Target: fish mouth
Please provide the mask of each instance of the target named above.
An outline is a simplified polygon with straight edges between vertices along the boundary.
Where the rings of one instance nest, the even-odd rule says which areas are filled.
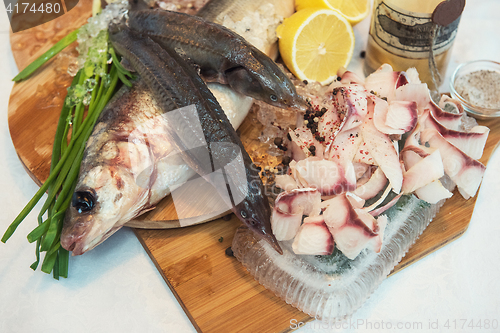
[[[269,234],[264,234],[261,236],[269,245],[281,255],[283,255],[283,251],[279,243],[273,233]]]
[[[113,226],[109,228],[106,232],[97,236],[90,240],[88,237],[90,228],[79,232],[76,230],[68,234],[62,234],[60,242],[62,247],[68,251],[72,252],[72,256],[82,255],[84,253],[94,248],[100,244],[120,228],[120,227]]]
[[[304,112],[307,111],[308,107],[307,103],[305,99],[299,96],[298,95],[296,99],[295,97],[291,105],[291,108],[295,110],[300,112]]]
[[[258,236],[265,241],[282,256],[283,251],[273,232],[272,231],[270,223],[257,223],[257,221],[253,219],[245,220],[245,224]]]

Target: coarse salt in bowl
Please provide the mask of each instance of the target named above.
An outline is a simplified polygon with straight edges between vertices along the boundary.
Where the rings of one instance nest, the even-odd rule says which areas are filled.
[[[500,82],[500,63],[487,60],[477,60],[460,64],[451,77],[450,84],[451,94],[453,98],[459,100],[463,106],[466,112],[476,118],[483,119],[498,117],[500,116]]]

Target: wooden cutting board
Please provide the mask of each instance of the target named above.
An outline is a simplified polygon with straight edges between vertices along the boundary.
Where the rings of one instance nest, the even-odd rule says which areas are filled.
[[[232,215],[229,221],[219,219],[211,222],[183,228],[169,229],[134,229],[135,233],[196,328],[199,332],[282,332],[290,329],[290,320],[307,321],[311,318],[287,304],[257,283],[236,259],[225,255],[225,250],[230,247],[234,233],[240,222]],[[15,84],[10,97],[8,118],[11,137],[15,148],[28,173],[38,185],[48,177],[52,142],[66,88],[72,79],[60,68],[64,62],[63,58],[51,61],[27,81]],[[398,271],[457,238],[467,230],[476,199],[465,200],[457,193],[446,203],[434,220],[395,269],[393,273]],[[67,14],[42,26],[11,35],[11,47],[19,69],[23,68],[70,31],[82,25],[90,14],[90,1],[80,1],[79,5]],[[135,226],[143,224],[159,228],[179,226],[172,202],[167,199],[163,201],[157,209],[136,221]],[[486,163],[500,139],[500,120],[479,121],[492,129],[481,162]],[[254,136],[258,131],[258,124],[249,116],[240,129],[243,137]]]

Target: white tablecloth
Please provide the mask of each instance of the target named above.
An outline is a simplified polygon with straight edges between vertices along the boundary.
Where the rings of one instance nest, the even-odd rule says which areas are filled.
[[[37,207],[6,244],[0,244],[0,332],[163,332],[195,332],[194,328],[164,281],[131,230],[124,228],[88,254],[70,259],[70,278],[58,281],[39,271],[34,272],[28,267],[34,260],[34,246],[27,242],[26,236],[36,223]],[[489,163],[469,228],[462,237],[386,280],[354,315],[351,320],[332,327],[325,327],[317,322],[312,322],[301,328],[299,332],[361,331],[378,332],[458,332],[487,332],[500,331],[500,183],[500,152],[496,151]],[[0,234],[4,231],[36,191],[37,187],[26,173],[18,159],[10,138],[7,120],[8,101],[12,85],[11,79],[18,71],[10,51],[8,19],[4,8],[0,4],[0,74],[0,185]],[[447,80],[458,63],[482,58],[500,61],[500,19],[500,0],[469,0],[463,14],[448,71]],[[360,51],[365,48],[369,19],[355,26],[356,48],[350,68],[361,75]],[[303,324],[292,319],[290,325],[293,330]]]

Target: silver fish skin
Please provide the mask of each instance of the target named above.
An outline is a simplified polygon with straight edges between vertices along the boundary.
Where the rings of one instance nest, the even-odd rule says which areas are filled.
[[[293,108],[301,110],[305,110],[305,102],[302,97],[297,94],[295,87],[291,81],[275,62],[236,33],[218,24],[210,22],[202,18],[182,13],[158,10],[130,11],[128,23],[131,29],[149,36],[164,48],[170,50],[175,50],[184,55],[199,66],[202,75],[207,81],[212,79],[230,86],[238,92],[281,108]]]
[[[210,158],[208,162],[183,145],[184,139],[180,140],[177,133],[170,132],[173,144],[177,145],[177,151],[181,154],[184,161],[201,176],[206,177],[212,175],[213,171],[221,170],[220,166],[229,171],[223,174],[227,186],[222,189],[216,186],[222,196],[229,192],[233,211],[237,217],[259,236],[264,239],[280,253],[282,251],[271,229],[270,219],[271,211],[258,170],[253,164],[240,139],[215,98],[191,65],[185,62],[175,51],[167,52],[148,37],[143,36],[127,29],[123,29],[119,32],[111,31],[110,39],[116,51],[128,60],[148,86],[163,112],[167,113],[173,110],[192,105],[196,107],[197,116],[201,125],[203,139],[210,151]],[[197,133],[190,131],[192,124],[189,120],[184,123],[181,130],[183,137],[189,139]],[[237,155],[244,166],[243,172],[230,163]],[[206,179],[211,182],[210,178]]]
[[[174,148],[169,142],[167,133],[162,122],[160,109],[143,81],[138,78],[131,89],[125,86],[120,89],[102,112],[87,143],[72,203],[66,213],[61,236],[61,246],[76,255],[80,255],[101,243],[130,220],[147,211],[154,208],[156,203],[169,194],[171,186],[187,181],[194,173],[175,153]]]

